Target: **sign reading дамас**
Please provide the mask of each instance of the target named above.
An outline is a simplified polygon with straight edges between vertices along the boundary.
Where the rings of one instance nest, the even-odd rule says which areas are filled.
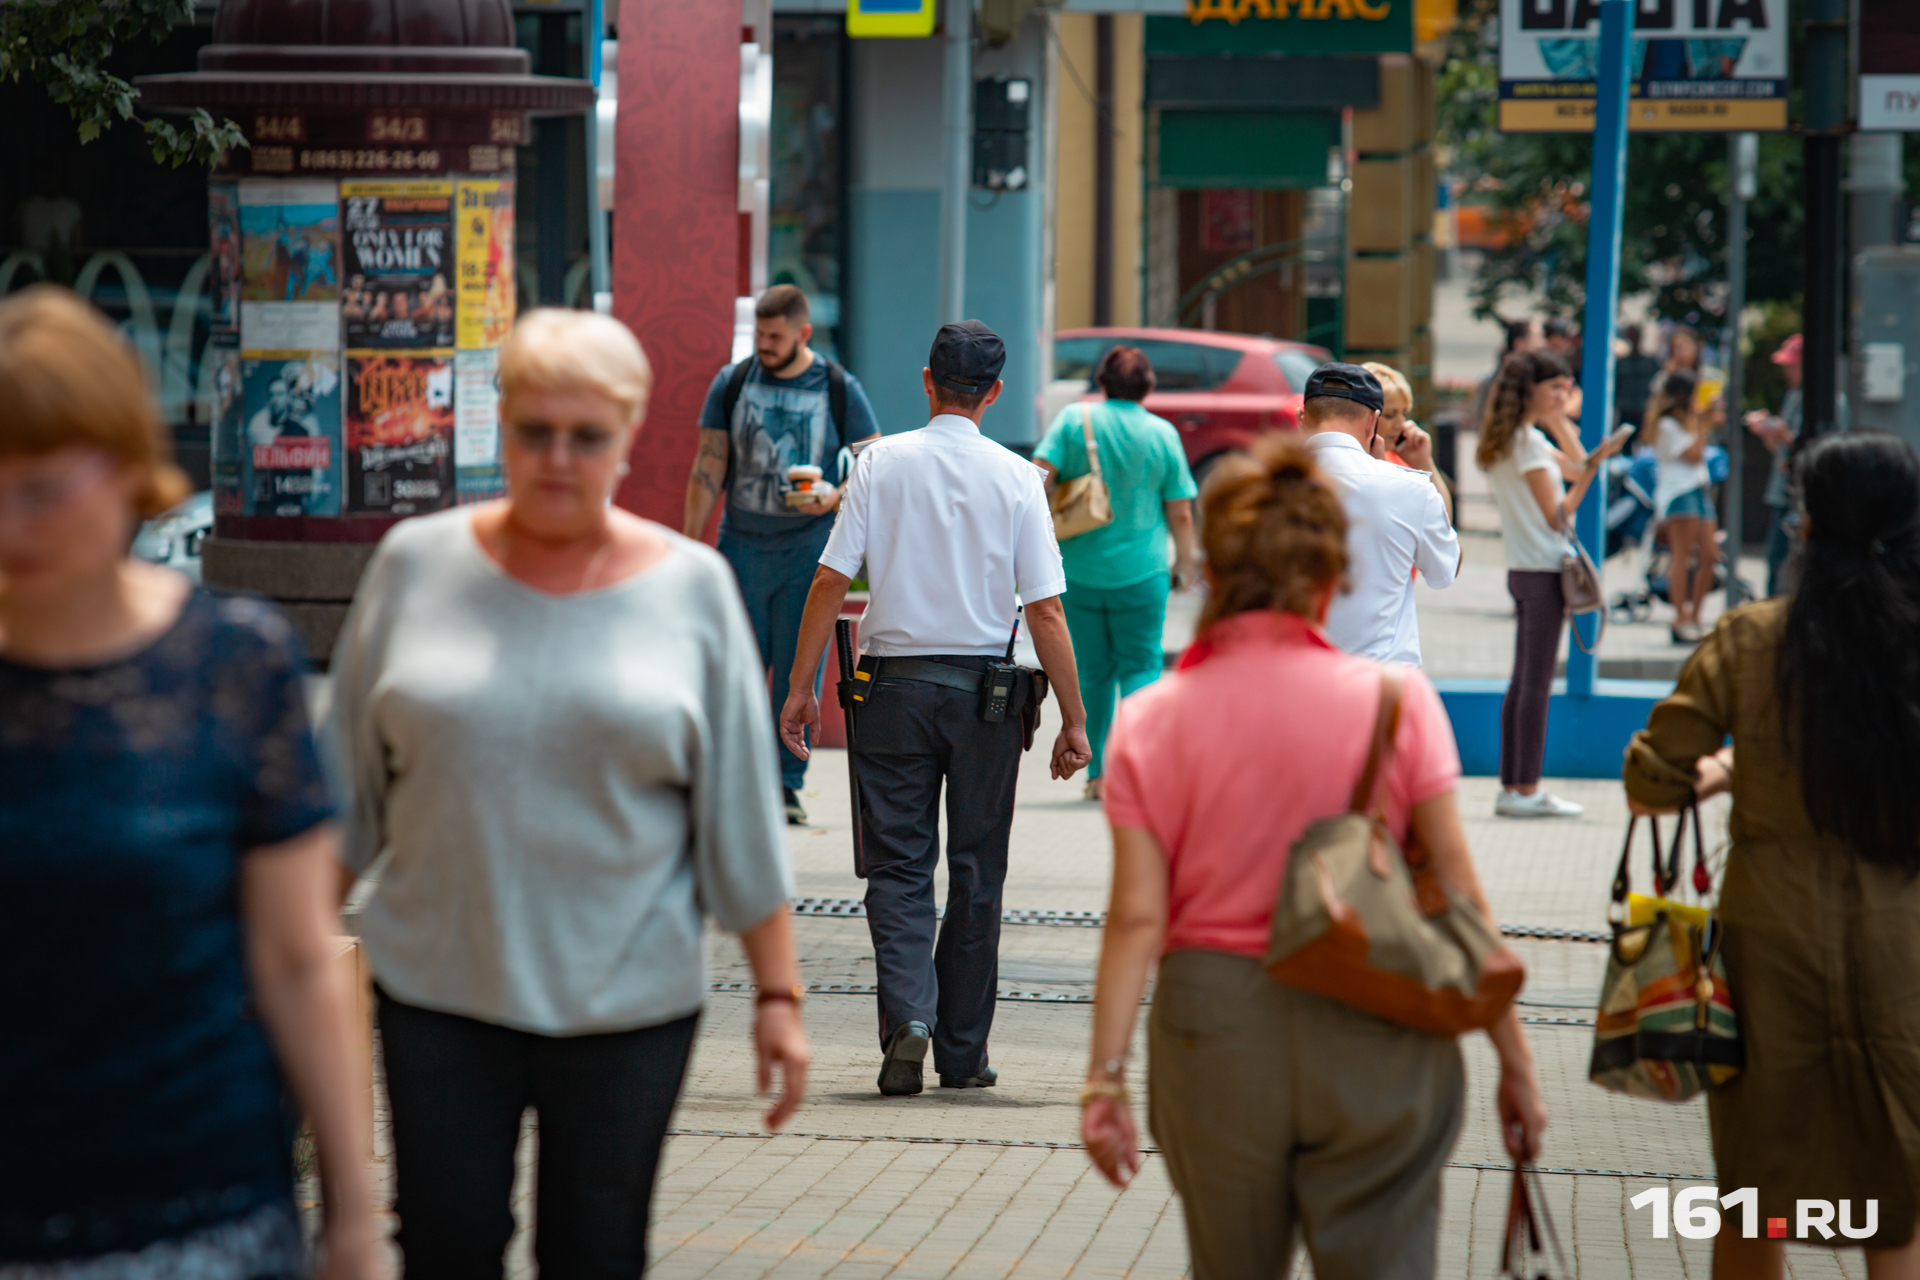
[[[1631,130],[1700,131],[1778,131],[1787,126],[1788,0],[1636,0],[1628,124]],[[1500,0],[1500,129],[1518,132],[1584,132],[1592,130],[1599,41],[1598,0]]]
[[[1412,51],[1416,0],[1188,0],[1186,17],[1148,16],[1145,46],[1150,54],[1224,55],[1229,54],[1368,54]]]

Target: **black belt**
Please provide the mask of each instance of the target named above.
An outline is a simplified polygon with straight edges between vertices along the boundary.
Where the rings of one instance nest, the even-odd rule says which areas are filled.
[[[870,680],[897,679],[941,685],[968,693],[979,694],[985,672],[933,660],[911,657],[869,657],[861,659],[859,674]]]

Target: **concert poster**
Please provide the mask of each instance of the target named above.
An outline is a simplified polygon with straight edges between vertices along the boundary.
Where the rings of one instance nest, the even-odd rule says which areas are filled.
[[[202,353],[202,375],[209,389],[206,407],[209,426],[210,482],[216,513],[239,514],[244,507],[242,481],[243,464],[241,440],[243,424],[241,357],[232,335],[215,333],[215,339]]]
[[[337,516],[341,511],[341,396],[339,356],[332,352],[288,352],[248,354],[241,361],[240,475],[244,515]]]
[[[454,365],[451,353],[399,355],[359,354],[349,356],[346,419],[348,463],[348,510],[361,514],[409,515],[438,510],[454,502]]]
[[[457,347],[468,349],[495,347],[504,339],[515,318],[516,302],[514,267],[514,184],[512,179],[463,179],[456,184],[456,246],[458,258],[457,305]]]
[[[348,350],[388,348],[448,348],[454,344],[454,299],[452,289],[452,185],[450,180],[342,182],[344,270],[341,307]]]
[[[216,331],[238,328],[243,280],[243,257],[238,184],[230,182],[209,183],[209,244],[208,289],[211,309],[210,324]]]
[[[238,201],[243,248],[243,301],[273,303],[338,301],[340,294],[339,264],[340,236],[337,184],[331,181],[296,180],[249,180],[239,183]]]
[[[454,357],[455,401],[454,453],[458,502],[464,504],[485,501],[502,495],[506,491],[500,453],[499,395],[497,378],[498,354],[496,349],[459,350]]]

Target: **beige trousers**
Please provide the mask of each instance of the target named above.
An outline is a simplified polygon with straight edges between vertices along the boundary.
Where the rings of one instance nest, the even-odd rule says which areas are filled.
[[[1149,1022],[1150,1124],[1182,1199],[1196,1280],[1277,1280],[1289,1273],[1297,1230],[1304,1238],[1318,1280],[1431,1280],[1435,1272],[1441,1170],[1458,1137],[1463,1111],[1463,1066],[1457,1043],[1398,1026],[1317,995],[1274,983],[1257,960],[1220,952],[1189,950],[1169,954],[1161,964]]]

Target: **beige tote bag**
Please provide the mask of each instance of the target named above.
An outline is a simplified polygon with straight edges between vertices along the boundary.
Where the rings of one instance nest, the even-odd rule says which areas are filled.
[[[1108,488],[1102,476],[1096,440],[1091,425],[1090,406],[1081,404],[1081,414],[1084,440],[1090,467],[1088,475],[1056,484],[1050,499],[1056,538],[1064,541],[1110,524],[1114,517]]]
[[[1273,918],[1265,968],[1274,980],[1321,994],[1386,1019],[1433,1035],[1452,1036],[1493,1025],[1511,1005],[1525,978],[1524,966],[1472,903],[1441,883],[1424,850],[1412,840],[1404,851],[1385,826],[1385,778],[1391,764],[1401,702],[1402,674],[1384,669],[1372,745],[1347,813],[1315,821],[1292,847]]]

